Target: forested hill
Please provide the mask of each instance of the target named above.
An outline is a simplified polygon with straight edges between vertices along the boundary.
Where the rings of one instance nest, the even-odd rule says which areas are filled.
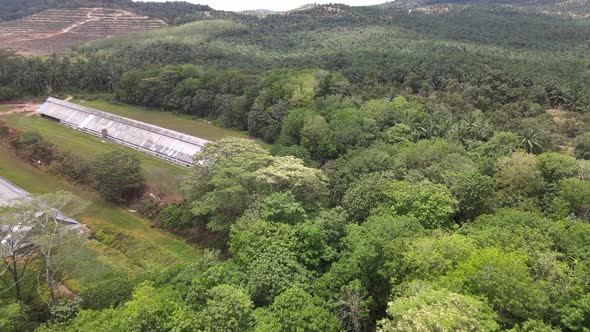
[[[391,2],[386,2],[378,7],[393,7],[411,9],[416,9],[424,11],[434,11],[436,12],[447,11],[454,6],[468,5],[483,6],[508,6],[514,8],[524,9],[535,12],[574,16],[583,16],[587,17],[590,13],[590,3],[586,0],[398,0]]]
[[[173,30],[167,36],[165,31],[105,40],[83,46],[78,50],[85,52],[108,49],[138,66],[144,66],[155,63],[163,64],[200,63],[225,68],[251,68],[264,69],[276,67],[303,68],[319,68],[339,71],[351,81],[376,80],[382,83],[404,82],[406,77],[415,75],[437,87],[437,78],[465,80],[467,76],[484,76],[491,71],[500,71],[513,78],[532,80],[542,85],[566,87],[576,90],[584,90],[588,79],[590,34],[590,19],[532,12],[508,6],[473,5],[456,7],[439,13],[419,10],[410,11],[397,6],[352,7],[343,5],[323,5],[260,18],[246,15],[237,15],[228,18],[243,25],[237,30],[234,23],[220,29],[219,23],[207,23],[216,27],[216,32],[203,39],[204,35],[195,31],[206,31],[206,23],[195,29],[193,42],[188,38],[174,38]],[[183,30],[191,29],[188,24]]]
[[[402,0],[377,6],[355,7],[338,4],[310,6],[284,13],[261,16],[216,11],[207,6],[193,5],[185,2],[145,3],[126,0],[93,0],[83,5],[135,6],[136,11],[146,10],[176,23],[197,20],[188,24],[148,32],[100,40],[78,46],[73,56],[91,57],[109,51],[108,67],[89,71],[106,77],[92,78],[92,88],[98,88],[110,80],[114,85],[126,69],[158,67],[168,65],[197,64],[223,69],[264,71],[272,68],[321,69],[340,73],[350,82],[362,89],[364,98],[383,95],[383,89],[396,93],[403,91],[428,96],[451,85],[444,83],[454,81],[467,87],[461,92],[474,94],[470,87],[492,86],[492,93],[480,93],[478,102],[473,101],[471,106],[484,111],[499,101],[495,107],[516,103],[517,97],[496,99],[497,87],[537,86],[544,90],[544,97],[559,100],[551,105],[570,103],[572,109],[588,108],[590,70],[590,18],[551,14],[541,9],[566,4],[560,1],[539,0],[533,7],[530,0],[508,1],[438,1]],[[0,0],[4,15],[47,5],[76,6],[82,2],[75,0],[55,2],[47,0],[28,0],[17,3]],[[47,69],[33,61],[22,63],[23,68],[11,68],[16,71],[34,72]],[[531,112],[522,104],[514,108],[523,114]],[[586,2],[569,1],[567,6],[579,4],[582,11]]]
[[[535,6],[554,5],[561,4],[567,2],[572,2],[565,0],[396,0],[398,1],[386,2],[385,5],[395,6],[400,5],[414,5],[418,6],[429,5],[452,4],[468,4],[491,5],[501,5],[524,6]]]

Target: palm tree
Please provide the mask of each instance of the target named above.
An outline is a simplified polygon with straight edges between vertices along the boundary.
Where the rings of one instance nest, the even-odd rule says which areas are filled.
[[[554,86],[549,89],[548,96],[548,98],[552,107],[557,107],[566,104],[569,98],[568,99],[568,94],[567,89],[563,87]]]
[[[45,62],[46,71],[46,75],[47,89],[51,92],[59,89],[64,83],[66,79],[66,75],[67,71],[63,63],[60,63],[55,55],[49,60]]]
[[[541,153],[543,150],[542,137],[538,130],[531,128],[527,128],[521,132],[521,144],[524,150],[529,153],[536,154]]]
[[[435,90],[440,90],[443,88],[446,77],[445,78],[445,73],[441,71],[436,72],[429,75],[430,80]]]
[[[467,121],[463,120],[461,120],[455,125],[454,132],[454,140],[458,141],[460,143],[465,146],[467,142],[471,137],[472,136],[471,131],[470,125]]]
[[[588,102],[588,96],[580,90],[578,89],[577,89],[570,91],[568,100],[565,103],[566,109],[569,111],[575,112],[579,112],[583,110],[587,106]]]
[[[12,52],[6,50],[0,49],[0,82],[11,82],[14,78],[14,74],[17,72],[20,65],[15,56]]]
[[[25,70],[18,75],[14,83],[19,87],[34,94],[38,94],[46,90],[47,84],[46,76],[42,68],[35,67],[34,65],[29,64]]]
[[[436,112],[432,113],[429,113],[427,117],[418,125],[417,129],[419,133],[420,137],[428,139],[436,137],[445,138],[450,138],[454,135],[457,130],[456,122],[453,117],[443,112]]]
[[[494,131],[494,125],[490,117],[485,115],[480,114],[471,124],[471,129],[472,137],[477,140],[486,141],[493,135]]]

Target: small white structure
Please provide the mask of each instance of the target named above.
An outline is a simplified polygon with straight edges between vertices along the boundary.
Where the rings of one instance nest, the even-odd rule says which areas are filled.
[[[23,198],[29,196],[29,193],[15,184],[0,176],[0,207],[5,206],[12,204],[12,201]],[[57,219],[65,225],[64,229],[69,230],[77,229],[82,227],[84,225],[76,220],[61,214],[58,214]]]
[[[28,192],[12,183],[0,176],[0,206],[5,206],[9,205],[11,201],[17,199],[28,196]]]
[[[106,139],[184,166],[190,167],[193,163],[193,156],[203,148],[209,141],[199,138],[127,118],[50,97],[37,111],[38,114],[75,129]]]
[[[23,222],[10,225],[4,225],[0,227],[0,255],[5,256],[9,256],[17,254],[22,250],[30,246],[30,243],[27,234],[35,227],[33,223],[23,220]],[[17,200],[28,197],[29,193],[6,179],[0,176],[0,207],[10,206]],[[82,234],[86,232],[84,225],[73,219],[62,214],[61,212],[57,211],[54,221],[61,223],[60,232],[75,230],[78,234]],[[42,217],[45,212],[39,212],[35,213],[35,218]]]

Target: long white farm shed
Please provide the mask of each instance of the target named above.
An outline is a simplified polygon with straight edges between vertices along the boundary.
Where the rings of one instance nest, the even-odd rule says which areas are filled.
[[[209,141],[192,136],[105,112],[50,97],[36,112],[45,117],[56,120],[65,125],[73,128],[135,149],[184,166],[189,166],[193,164],[192,158]]]

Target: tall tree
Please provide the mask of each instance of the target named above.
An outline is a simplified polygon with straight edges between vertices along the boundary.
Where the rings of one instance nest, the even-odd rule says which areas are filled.
[[[12,206],[0,209],[0,234],[1,242],[0,249],[3,265],[0,271],[0,275],[6,287],[5,292],[14,288],[14,296],[16,300],[22,300],[22,284],[26,277],[28,272],[29,265],[37,258],[37,254],[31,245],[32,239],[32,233],[28,231],[34,226],[34,217],[36,213],[31,205],[27,201],[17,202]],[[10,277],[4,277],[6,273]]]
[[[81,239],[77,234],[69,231],[68,223],[62,221],[68,218],[64,214],[75,215],[83,209],[87,204],[69,192],[58,192],[56,193],[27,197],[17,201],[0,211],[0,235],[3,239],[0,248],[5,269],[9,272],[11,279],[8,289],[15,288],[15,299],[21,299],[21,286],[28,269],[33,269],[43,276],[50,294],[48,304],[51,309],[56,303],[56,290],[60,284],[59,276],[64,277],[64,272],[60,263],[61,256],[67,248],[74,249]],[[35,260],[39,260],[38,264],[30,264]]]
[[[244,290],[238,287],[230,285],[219,285],[209,290],[207,304],[202,314],[205,322],[205,327],[206,331],[215,332],[246,332],[252,330],[254,323],[252,315],[253,305],[249,297]]]
[[[91,167],[91,175],[94,187],[102,197],[109,201],[120,202],[125,200],[136,194],[142,188],[144,179],[142,172],[141,163],[137,157],[127,152],[119,151],[113,151],[97,156]]]
[[[389,304],[387,311],[389,317],[381,321],[378,331],[383,332],[410,331],[422,332],[435,331],[497,331],[499,327],[495,320],[496,316],[492,309],[482,301],[470,296],[460,294],[445,290],[435,290],[416,287],[418,290],[411,291],[406,296],[398,298]]]
[[[61,275],[63,281],[63,275],[62,266],[59,260],[60,251],[63,256],[65,250],[76,250],[81,240],[77,233],[68,231],[68,224],[63,221],[69,218],[65,214],[71,215],[76,215],[86,207],[87,203],[83,201],[71,193],[61,191],[54,194],[48,194],[36,196],[31,199],[32,207],[36,212],[34,222],[32,243],[35,248],[41,254],[46,284],[49,290],[50,296],[48,304],[51,309],[56,303],[56,292],[61,282],[57,277]]]

